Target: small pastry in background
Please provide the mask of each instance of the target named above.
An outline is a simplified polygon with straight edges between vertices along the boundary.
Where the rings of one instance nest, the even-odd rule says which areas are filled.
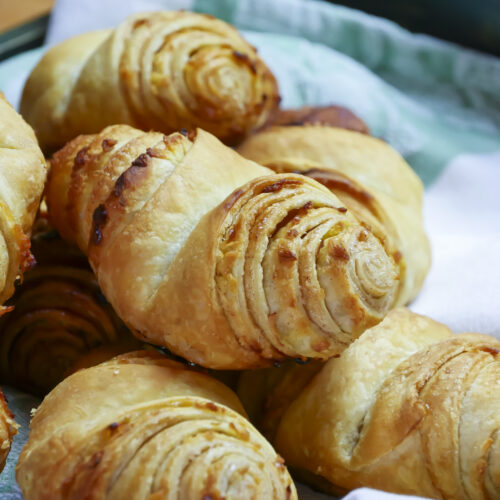
[[[0,375],[2,382],[34,394],[43,395],[63,379],[69,369],[91,350],[100,346],[107,346],[109,356],[104,358],[105,350],[96,358],[97,363],[123,352],[135,350],[141,346],[116,315],[100,291],[95,278],[84,255],[59,238],[56,231],[39,219],[32,240],[32,250],[38,264],[25,274],[23,283],[18,285],[16,293],[8,303],[15,309],[0,319]]]
[[[272,443],[298,477],[330,493],[339,494],[363,486],[399,493],[441,499],[473,498],[477,499],[496,498],[500,497],[500,341],[490,336],[472,333],[454,335],[445,325],[401,308],[390,312],[381,323],[367,331],[337,358],[330,359],[311,380],[311,373],[295,371],[292,383],[304,388],[281,409]],[[292,384],[286,367],[281,376],[275,375],[285,393]],[[254,378],[250,372],[244,375],[243,387],[258,382],[265,377]],[[258,416],[262,422],[267,420],[269,409],[261,405],[264,413]],[[240,392],[244,405],[247,389]]]
[[[50,217],[64,238],[75,243],[87,254],[104,293],[116,311],[139,338],[167,348],[191,362],[213,369],[240,369],[265,366],[288,357],[328,358],[339,353],[366,329],[380,321],[394,302],[399,284],[395,260],[378,239],[330,190],[309,177],[289,173],[279,175],[242,157],[200,128],[187,134],[175,133],[168,136],[154,132],[145,133],[124,125],[114,125],[95,135],[78,136],[52,157],[47,196]]]
[[[395,150],[381,140],[351,131],[322,125],[270,127],[248,138],[237,150],[243,156],[280,173],[291,172],[300,173],[324,185],[334,193],[367,229],[371,231],[397,263],[399,282],[396,300],[393,305],[405,305],[415,298],[422,286],[430,266],[430,245],[424,230],[422,209],[423,197],[423,184],[413,170]]]
[[[17,434],[17,430],[19,426],[14,420],[14,416],[9,410],[6,399],[0,388],[0,471],[2,471],[4,467],[10,450],[13,437]]]
[[[31,422],[29,439],[21,454],[16,471],[16,478],[26,500],[98,498],[110,500],[128,498],[140,499],[165,498],[247,500],[297,500],[296,490],[282,459],[248,421],[236,395],[220,382],[151,351],[142,351],[120,356],[100,365],[76,372],[58,385],[44,400]]]
[[[5,99],[0,91],[0,197],[1,201],[0,218],[0,316],[12,308],[3,306],[5,302],[14,292],[14,284],[17,278],[22,276],[23,272],[30,268],[34,262],[30,250],[30,235],[33,222],[40,203],[47,172],[47,166],[32,129]]]
[[[43,150],[50,153],[81,133],[96,133],[106,126],[119,123],[126,124],[146,130],[155,130],[166,133],[199,127],[211,132],[227,144],[236,144],[254,130],[262,126],[277,108],[280,100],[276,81],[270,70],[259,57],[256,50],[242,38],[234,27],[209,15],[182,11],[174,12],[163,11],[135,14],[129,17],[115,29],[82,34],[61,43],[50,49],[31,73],[24,90],[21,105],[21,113],[34,128]]]
[[[280,110],[276,112],[268,122],[266,126],[289,126],[312,125],[321,125],[346,129],[370,135],[369,129],[365,122],[348,109],[340,106],[331,105],[330,106],[314,107],[303,107],[298,109]]]

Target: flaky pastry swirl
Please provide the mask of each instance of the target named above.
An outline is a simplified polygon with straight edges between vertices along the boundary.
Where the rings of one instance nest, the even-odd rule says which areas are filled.
[[[500,342],[492,337],[475,333],[454,335],[442,324],[404,309],[395,309],[378,325],[367,331],[337,358],[328,361],[311,380],[311,372],[306,370],[303,374],[295,366],[293,379],[289,377],[290,367],[286,367],[281,375],[274,375],[282,385],[281,390],[291,391],[298,385],[300,394],[290,398],[287,405],[262,405],[262,394],[253,399],[253,408],[260,407],[262,422],[267,419],[266,412],[273,411],[278,414],[273,443],[291,467],[297,470],[302,478],[328,491],[337,493],[363,486],[439,499],[492,499],[500,497],[500,400],[498,393],[500,374]],[[246,373],[241,395],[248,395],[253,373]]]
[[[273,75],[258,56],[255,49],[245,41],[233,27],[211,16],[182,11],[172,12],[163,11],[131,15],[115,29],[79,35],[50,49],[29,77],[23,94],[21,112],[35,129],[44,150],[54,150],[80,133],[97,133],[105,126],[117,123],[124,123],[147,130],[153,129],[168,133],[185,128],[201,127],[228,143],[235,143],[263,124],[277,107],[279,102],[277,85]]]
[[[397,283],[394,261],[370,231],[364,228],[330,191],[307,177],[292,174],[274,175],[270,170],[244,159],[202,130],[186,135],[178,133],[166,137],[158,133],[144,133],[126,126],[112,126],[95,135],[78,137],[53,156],[47,198],[52,219],[64,237],[77,243],[88,256],[103,291],[119,315],[140,337],[167,348],[191,361],[212,368],[240,368],[260,366],[285,357],[328,357],[338,353],[365,329],[381,320],[393,302]]]
[[[32,237],[32,250],[37,262],[35,268],[26,272],[23,283],[18,286],[15,294],[8,303],[15,309],[0,319],[0,371],[1,381],[31,393],[45,394],[61,381],[74,364],[95,349],[105,346],[110,354],[101,360],[108,359],[119,353],[137,349],[141,346],[118,318],[100,291],[95,278],[84,255],[61,240],[55,230],[38,230]]]
[[[135,499],[222,498],[229,500],[270,499],[293,500],[297,498],[295,488],[283,462],[270,445],[242,415],[244,411],[234,393],[220,382],[152,352],[141,351],[118,357],[95,367],[79,371],[63,381],[47,396],[33,418],[28,442],[19,459],[16,476],[26,500],[116,499],[131,498]]]

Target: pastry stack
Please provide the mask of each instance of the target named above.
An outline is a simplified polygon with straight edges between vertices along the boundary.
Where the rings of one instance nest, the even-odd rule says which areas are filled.
[[[499,341],[480,334],[455,335],[445,326],[403,308],[419,293],[430,265],[430,247],[422,225],[423,185],[403,158],[386,143],[369,135],[366,125],[349,111],[336,107],[280,111],[277,81],[253,48],[230,25],[208,16],[181,11],[132,15],[115,29],[80,35],[49,50],[28,78],[20,109],[50,160],[45,194],[48,211],[37,222],[54,226],[33,232],[33,250],[43,242],[38,265],[21,279],[0,323],[1,371],[6,382],[48,394],[32,418],[29,439],[19,458],[16,477],[26,499],[292,499],[298,496],[285,462],[297,478],[329,493],[340,494],[361,486],[440,498],[495,498],[500,496],[499,398],[493,395],[500,376]],[[0,159],[3,175],[4,304],[13,293],[13,283],[33,261],[28,240],[43,187],[46,165],[29,126],[17,115],[19,134],[0,124]],[[8,412],[3,450],[7,450],[15,427]]]

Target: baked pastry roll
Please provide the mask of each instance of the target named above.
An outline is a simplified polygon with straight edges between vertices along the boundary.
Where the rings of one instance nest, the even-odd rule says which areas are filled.
[[[412,300],[418,293],[422,286],[430,265],[430,246],[423,227],[422,212],[423,185],[411,168],[397,152],[381,140],[354,132],[337,128],[317,125],[307,126],[272,127],[252,136],[238,148],[239,154],[279,172],[299,172],[312,178],[328,187],[362,223],[374,233],[389,253],[393,255],[398,264],[399,283],[396,304],[403,305]]]
[[[107,500],[128,498],[139,499],[215,498],[240,499],[297,499],[296,490],[283,462],[270,445],[244,417],[244,411],[234,392],[215,379],[192,370],[157,353],[142,351],[120,356],[98,366],[77,372],[62,382],[45,398],[31,422],[29,439],[20,456],[15,476],[26,500],[98,498]]]
[[[27,269],[32,265],[34,261],[30,252],[30,242],[29,237],[34,218],[39,205],[46,177],[46,164],[32,129],[26,123],[20,115],[16,113],[0,91],[0,315],[11,309],[2,305],[14,293],[14,281]]]
[[[340,492],[362,486],[368,486],[393,492],[443,499],[487,499],[500,497],[500,399],[498,395],[498,382],[500,378],[500,342],[492,337],[475,333],[455,335],[444,325],[404,309],[397,309],[390,312],[380,324],[367,331],[336,359],[329,360],[319,372],[282,413],[274,440],[275,448],[303,478],[330,492]]]
[[[20,426],[14,421],[14,416],[10,411],[8,407],[7,402],[3,393],[0,388],[0,471],[2,471],[5,465],[11,446],[13,437],[17,434],[17,430]]]
[[[327,188],[307,177],[293,174],[275,175],[271,170],[244,159],[202,129],[186,135],[175,133],[167,137],[155,132],[147,133],[125,126],[112,126],[95,135],[78,137],[53,156],[48,191],[50,216],[64,238],[76,242],[88,256],[102,289],[118,314],[140,337],[167,348],[191,361],[210,368],[236,369],[264,366],[284,357],[310,357],[327,358],[340,352],[361,332],[381,320],[394,301],[398,280],[394,259],[375,238]]]
[[[246,42],[232,26],[209,15],[181,11],[175,12],[164,11],[136,14],[129,17],[115,29],[81,34],[50,49],[33,71],[26,84],[21,103],[21,113],[34,128],[44,151],[54,150],[80,133],[97,133],[105,126],[117,123],[129,124],[145,130],[153,129],[168,133],[184,128],[202,127],[229,144],[237,143],[253,130],[263,125],[277,107],[280,101],[276,80],[253,47]]]
[[[41,395],[45,394],[64,378],[75,363],[84,355],[88,364],[89,351],[106,346],[90,356],[97,359],[96,364],[120,353],[139,349],[141,344],[128,330],[116,315],[102,293],[84,255],[60,239],[56,231],[47,226],[39,219],[32,240],[32,250],[38,264],[25,274],[23,283],[18,286],[15,294],[8,303],[15,309],[0,319],[0,374],[2,382],[32,393]]]
[[[365,122],[348,109],[341,106],[332,105],[328,106],[319,106],[315,107],[307,106],[296,109],[292,109],[280,110],[273,114],[267,126],[290,126],[313,125],[321,125],[346,129],[355,131],[366,134],[370,133],[369,129]]]

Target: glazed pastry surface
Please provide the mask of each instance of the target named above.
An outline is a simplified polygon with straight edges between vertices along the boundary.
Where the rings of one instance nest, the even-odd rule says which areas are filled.
[[[46,397],[33,418],[28,442],[20,457],[15,476],[26,500],[115,499],[132,499],[225,498],[229,500],[258,499],[297,499],[295,488],[283,462],[270,445],[242,415],[244,411],[235,394],[220,382],[151,351],[140,351],[120,356],[98,366],[76,372],[60,384]]]
[[[404,305],[411,301],[420,291],[430,266],[430,246],[424,230],[422,214],[423,188],[422,182],[399,154],[383,141],[360,133],[322,125],[272,127],[256,134],[245,141],[238,149],[239,154],[279,172],[299,172],[316,180],[327,187],[376,235],[387,250],[397,260],[399,275],[399,287],[396,305]]]
[[[53,156],[48,191],[49,215],[63,237],[78,244],[88,257],[106,297],[120,316],[139,337],[167,348],[191,361],[212,368],[236,369],[264,366],[284,357],[313,357],[325,359],[340,352],[365,329],[379,322],[394,302],[398,284],[397,265],[376,236],[356,219],[338,198],[326,188],[309,177],[293,174],[278,174],[245,159],[202,130],[185,135],[178,133],[167,136],[155,132],[145,133],[124,125],[107,127],[98,135],[79,136]]]
[[[15,293],[8,303],[14,310],[0,318],[0,374],[1,382],[38,395],[44,395],[65,377],[75,364],[97,364],[122,352],[137,350],[141,345],[118,318],[100,290],[86,258],[80,251],[61,240],[55,230],[46,224],[44,219],[38,219],[35,223],[31,249],[38,264],[33,269],[25,273],[23,283],[18,285]]]
[[[42,153],[39,147],[33,131],[20,115],[16,113],[0,91],[0,307],[14,293],[14,281],[19,276],[34,263],[30,250],[30,243],[29,236],[45,183],[47,167]],[[7,312],[10,308],[2,306],[0,314]]]
[[[328,491],[344,491],[364,486],[400,493],[447,499],[483,499],[498,498],[500,494],[500,471],[498,434],[500,426],[500,400],[498,393],[500,342],[492,337],[475,333],[454,335],[447,327],[428,318],[414,314],[405,309],[395,309],[382,322],[366,332],[338,358],[330,360],[283,413],[274,442],[277,450],[283,455],[289,466],[299,470],[303,478]]]
[[[115,29],[82,34],[63,42],[49,50],[31,74],[25,86],[20,111],[34,128],[44,151],[53,151],[80,133],[96,133],[106,126],[119,123],[127,124],[146,130],[157,130],[168,133],[185,128],[203,128],[228,143],[236,143],[253,130],[264,124],[278,106],[279,98],[276,80],[253,47],[246,42],[232,26],[211,16],[184,11],[172,12],[163,11],[136,14],[129,17]]]

